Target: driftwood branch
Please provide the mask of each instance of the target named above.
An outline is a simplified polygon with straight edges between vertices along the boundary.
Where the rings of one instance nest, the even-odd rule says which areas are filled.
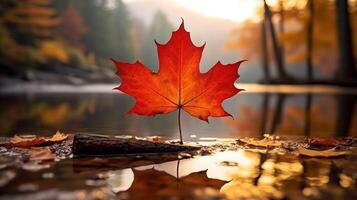
[[[119,155],[132,154],[155,153],[165,153],[187,151],[192,151],[200,149],[199,147],[172,144],[161,142],[155,142],[141,139],[129,138],[120,138],[112,136],[99,135],[83,134],[75,134],[73,142],[73,154],[75,157],[84,156],[102,156]]]

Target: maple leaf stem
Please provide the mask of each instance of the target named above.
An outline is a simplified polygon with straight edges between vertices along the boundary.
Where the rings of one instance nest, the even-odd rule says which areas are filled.
[[[180,144],[183,144],[182,134],[181,123],[181,108],[179,108],[178,111],[178,125],[180,137]]]

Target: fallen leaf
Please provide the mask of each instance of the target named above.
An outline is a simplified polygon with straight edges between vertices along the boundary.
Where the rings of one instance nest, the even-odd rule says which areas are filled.
[[[43,138],[33,137],[35,138],[28,138],[22,137],[15,135],[9,142],[5,144],[6,146],[15,147],[26,147],[37,146],[42,145],[45,141],[45,139]]]
[[[50,138],[40,137],[27,138],[15,135],[10,141],[2,144],[3,146],[12,147],[20,147],[27,148],[37,146],[41,146],[48,145],[53,143],[60,142],[66,139],[67,139],[68,135],[65,134],[58,131]]]
[[[339,145],[345,144],[345,142],[341,140],[332,138],[313,138],[310,142],[309,144],[312,146],[330,147],[335,147]]]
[[[320,150],[322,151],[307,149],[303,147],[298,147],[297,150],[300,155],[311,157],[335,157],[347,155],[351,153],[350,151],[337,151],[336,148],[332,148],[327,150]]]
[[[68,135],[65,134],[60,132],[61,131],[57,131],[52,137],[53,138],[51,138],[46,141],[53,142],[59,142],[64,140],[67,139]]]
[[[189,32],[184,29],[183,21],[178,30],[173,33],[169,41],[165,44],[156,43],[158,51],[159,63],[159,72],[153,72],[147,67],[138,61],[132,64],[120,61],[113,61],[117,69],[117,74],[121,80],[121,85],[117,89],[135,98],[136,102],[135,106],[127,113],[151,116],[158,114],[163,114],[172,112],[178,109],[183,109],[192,116],[207,121],[209,116],[216,117],[231,116],[221,105],[224,100],[237,94],[240,90],[233,85],[239,76],[237,71],[240,65],[243,61],[225,65],[218,61],[207,73],[200,73],[199,66],[204,46],[198,47],[192,43]]]

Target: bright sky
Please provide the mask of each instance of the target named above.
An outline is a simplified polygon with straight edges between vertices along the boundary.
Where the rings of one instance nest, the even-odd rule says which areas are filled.
[[[172,0],[186,7],[203,15],[220,18],[227,19],[235,21],[240,22],[244,21],[250,18],[252,19],[256,16],[255,12],[258,5],[259,1],[253,0]]]
[[[177,3],[187,8],[203,15],[208,16],[220,18],[227,19],[235,21],[240,22],[244,21],[248,19],[254,19],[256,16],[256,9],[259,5],[260,0],[170,0]],[[123,0],[126,2],[136,1],[138,0]],[[151,1],[147,0],[145,1]]]

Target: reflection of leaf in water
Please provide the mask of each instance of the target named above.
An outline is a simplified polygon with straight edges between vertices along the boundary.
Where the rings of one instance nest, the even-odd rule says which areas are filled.
[[[129,190],[125,192],[119,193],[120,197],[123,193],[127,194],[130,199],[166,199],[176,197],[186,199],[192,199],[196,194],[195,192],[204,190],[208,188],[213,189],[210,191],[217,191],[213,194],[219,196],[218,190],[227,182],[216,179],[211,179],[207,177],[206,171],[202,171],[196,172],[184,177],[178,179],[170,175],[165,172],[156,170],[155,169],[137,170],[133,169],[134,175],[134,181]],[[147,195],[150,194],[150,197]]]
[[[349,152],[351,151],[337,151],[336,148],[332,148],[327,150],[322,150],[322,151],[307,149],[303,147],[298,147],[298,149],[297,150],[300,155],[311,157],[334,157],[343,156],[351,153]]]
[[[34,147],[30,149],[30,160],[44,161],[47,160],[54,160],[55,156],[49,148],[35,147]]]

